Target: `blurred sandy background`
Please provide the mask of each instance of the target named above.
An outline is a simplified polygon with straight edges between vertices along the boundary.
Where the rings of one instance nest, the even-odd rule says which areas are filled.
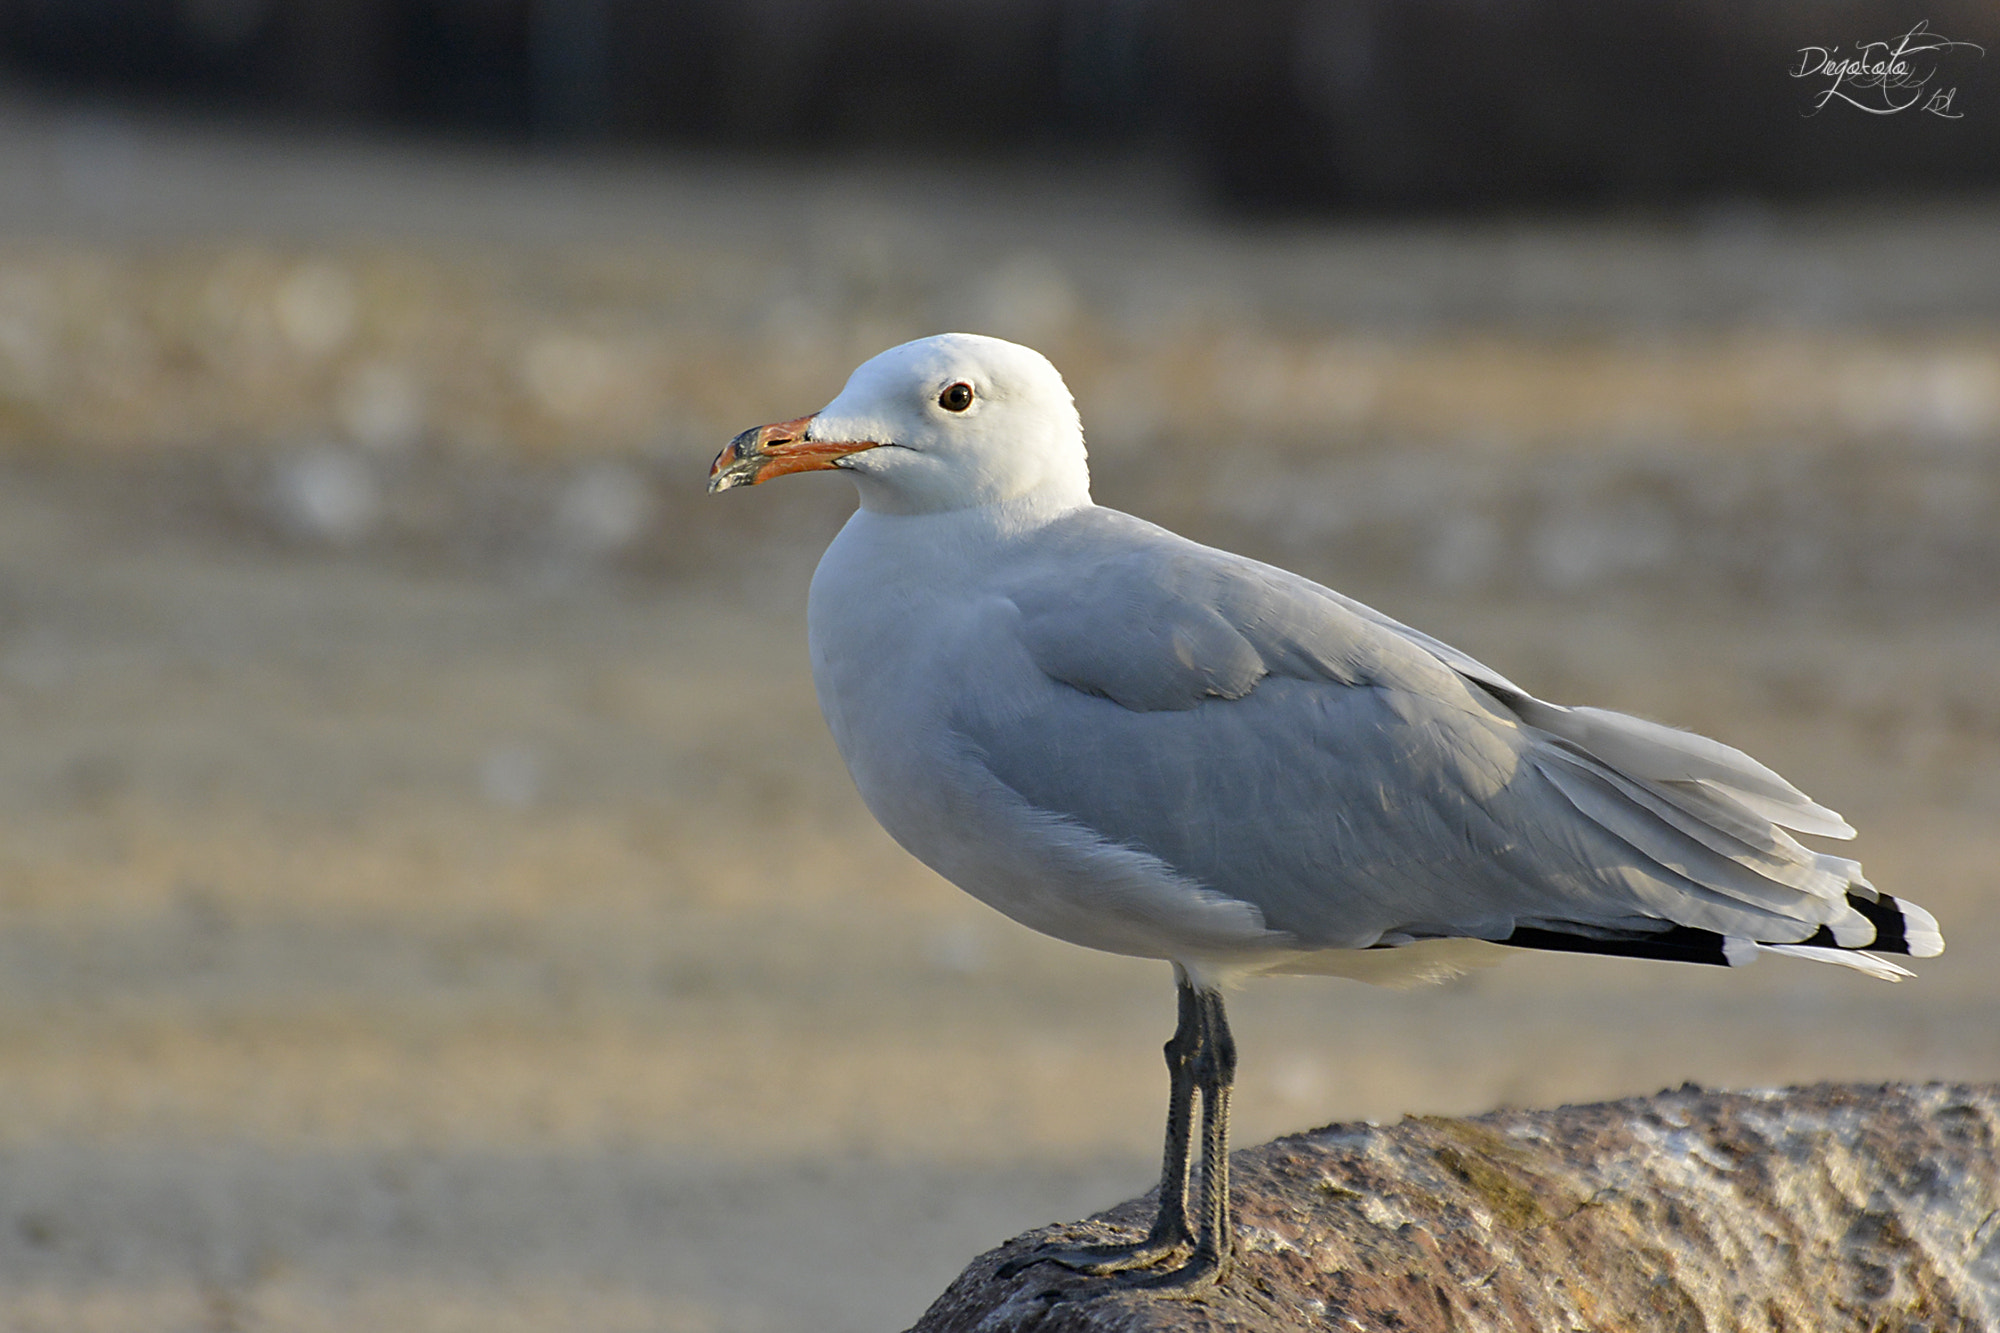
[[[8,1330],[884,1330],[906,1325],[972,1254],[1021,1229],[1129,1198],[1154,1174],[1172,1001],[1165,968],[1046,942],[991,914],[901,855],[860,809],[815,712],[802,642],[805,579],[853,500],[837,477],[705,498],[706,461],[734,430],[817,408],[858,360],[904,338],[961,327],[1029,340],[1058,361],[1081,400],[1102,500],[1310,573],[1470,650],[1549,698],[1632,709],[1743,745],[1852,819],[1872,878],[1937,910],[1952,948],[1904,986],[1774,960],[1742,973],[1539,956],[1427,993],[1298,980],[1260,982],[1238,998],[1240,1143],[1336,1120],[1609,1097],[1692,1080],[1742,1087],[1821,1079],[2000,1078],[2000,923],[2000,216],[1992,200],[1708,206],[1588,220],[1242,222],[1148,159],[853,165],[608,152],[566,157],[185,123],[21,99],[0,106],[0,1319]]]

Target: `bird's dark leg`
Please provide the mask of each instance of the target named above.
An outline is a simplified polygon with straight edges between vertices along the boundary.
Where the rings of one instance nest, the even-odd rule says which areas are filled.
[[[1183,1266],[1158,1275],[1132,1275],[1122,1279],[1118,1285],[1174,1295],[1195,1295],[1226,1280],[1233,1260],[1233,1228],[1229,1173],[1229,1102],[1236,1069],[1236,1051],[1219,990],[1197,991],[1197,1010],[1200,1023],[1193,1075],[1202,1106],[1202,1199],[1193,1252]]]
[[[1044,1249],[1001,1266],[996,1275],[1003,1280],[1041,1262],[1052,1262],[1076,1271],[1100,1275],[1153,1266],[1184,1251],[1194,1239],[1187,1205],[1196,1082],[1205,1021],[1201,995],[1177,967],[1178,1019],[1176,1030],[1163,1049],[1170,1074],[1170,1092],[1158,1210],[1147,1235],[1139,1242]]]

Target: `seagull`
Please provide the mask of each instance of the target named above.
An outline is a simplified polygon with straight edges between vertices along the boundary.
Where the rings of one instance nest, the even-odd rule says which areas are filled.
[[[1227,1280],[1233,1253],[1227,1149],[1235,1055],[1223,989],[1256,973],[1330,974],[1393,984],[1445,978],[1518,948],[1741,967],[1765,952],[1841,965],[1890,981],[1912,974],[1883,955],[1934,957],[1944,944],[1930,913],[1873,888],[1856,861],[1806,848],[1791,833],[1851,839],[1851,825],[1743,752],[1699,735],[1612,711],[1547,703],[1465,653],[1310,580],[1092,503],[1081,420],[1059,371],[1037,351],[991,337],[954,333],[908,342],[873,357],[819,413],[742,432],[714,460],[711,494],[815,469],[851,476],[860,502],[818,563],[807,608],[811,668],[823,715],[866,806],[900,845],[951,882],[1027,927],[1082,946],[1172,963],[1178,1024],[1165,1049],[1171,1089],[1157,1215],[1132,1243],[1040,1249],[1006,1266],[1003,1277],[1044,1261],[1105,1278],[1107,1286],[1189,1296]]]

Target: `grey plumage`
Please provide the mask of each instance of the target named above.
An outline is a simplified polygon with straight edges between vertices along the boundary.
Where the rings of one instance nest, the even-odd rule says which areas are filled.
[[[1615,713],[1545,704],[1477,661],[1303,578],[1194,543],[1115,511],[1088,507],[1025,534],[1000,561],[996,590],[1013,605],[1018,643],[1046,679],[1046,688],[998,699],[968,691],[953,721],[995,775],[1034,807],[1064,815],[1105,840],[1150,854],[1202,886],[1257,907],[1267,924],[1308,948],[1352,948],[1453,935],[1503,941],[1520,926],[1612,935],[1685,926],[1748,942],[1795,945],[1827,929],[1841,949],[1869,944],[1877,932],[1847,896],[1875,897],[1855,862],[1807,850],[1777,825],[1837,836],[1852,830],[1762,765],[1721,743]]]

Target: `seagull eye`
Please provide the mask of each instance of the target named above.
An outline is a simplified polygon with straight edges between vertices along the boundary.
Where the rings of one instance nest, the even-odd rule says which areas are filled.
[[[963,412],[968,409],[974,399],[974,392],[971,385],[961,381],[947,386],[941,393],[938,400],[940,406],[946,410],[956,413]]]

